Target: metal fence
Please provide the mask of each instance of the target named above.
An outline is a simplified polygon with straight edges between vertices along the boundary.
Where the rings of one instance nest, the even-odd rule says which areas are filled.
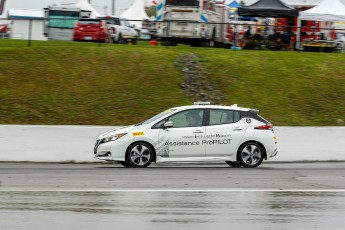
[[[243,22],[239,21],[230,23],[214,23],[196,22],[194,21],[195,24],[210,24],[215,26],[220,24],[228,28],[232,27],[233,33],[230,37],[229,33],[224,36],[231,40],[230,45],[239,45],[245,47],[246,39],[244,33],[248,26],[255,28],[266,28],[263,30],[261,29],[260,34],[264,41],[266,48],[268,39],[278,29],[281,34],[285,31],[289,31],[289,35],[292,39],[291,45],[298,49],[309,47],[307,43],[312,44],[318,43],[322,47],[333,46],[335,50],[341,50],[343,53],[345,49],[345,27],[336,29],[334,28],[320,28],[304,26],[299,27],[295,26],[288,26],[260,24],[253,22]],[[17,18],[13,19],[3,18],[0,21],[0,26],[7,26],[7,30],[0,30],[0,47],[13,46],[13,44],[9,42],[4,42],[5,39],[21,41],[16,44],[20,46],[34,46],[33,41],[43,41],[50,42],[46,35],[47,20],[44,18],[37,19],[31,18]],[[154,22],[149,22],[152,26],[158,23],[165,23],[169,29],[171,23],[175,23],[178,21],[160,21]],[[299,44],[297,31],[300,31],[299,35],[303,41]],[[152,32],[152,37],[160,39],[160,36],[156,37],[156,33]],[[252,32],[253,38],[256,33],[257,29],[253,29]],[[96,46],[101,46],[102,42],[98,41]],[[128,19],[128,21],[139,21],[137,20],[132,20]],[[321,48],[320,51],[324,51],[326,50]],[[147,24],[148,21],[142,21]],[[227,31],[223,31],[223,33],[227,33]],[[255,39],[251,39],[255,42]]]

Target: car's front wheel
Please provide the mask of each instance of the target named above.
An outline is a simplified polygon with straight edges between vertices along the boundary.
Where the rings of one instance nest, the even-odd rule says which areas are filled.
[[[118,38],[118,43],[121,44],[126,44],[126,39],[123,38],[121,34],[120,34]]]
[[[237,158],[239,162],[243,167],[252,168],[259,166],[262,162],[264,157],[264,152],[261,146],[258,144],[254,142],[248,142],[241,146],[238,151]]]
[[[134,167],[143,168],[148,166],[152,163],[153,159],[153,156],[154,152],[151,146],[143,142],[139,142],[132,144],[128,149],[126,153],[126,160],[129,164],[130,166]]]

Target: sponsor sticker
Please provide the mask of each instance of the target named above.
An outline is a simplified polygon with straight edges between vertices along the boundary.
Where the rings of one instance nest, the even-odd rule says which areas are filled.
[[[251,119],[249,118],[247,118],[246,121],[249,125],[251,123]]]
[[[142,131],[140,132],[135,132],[134,131],[133,136],[140,136],[144,135],[144,132]]]

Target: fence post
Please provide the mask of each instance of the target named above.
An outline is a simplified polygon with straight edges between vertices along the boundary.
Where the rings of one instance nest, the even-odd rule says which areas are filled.
[[[301,50],[301,20],[299,17],[297,20],[297,28],[296,32],[297,30],[296,39],[296,48],[297,50]]]
[[[28,41],[28,47],[31,47],[31,43],[32,33],[32,19],[30,19],[29,22],[29,26]]]

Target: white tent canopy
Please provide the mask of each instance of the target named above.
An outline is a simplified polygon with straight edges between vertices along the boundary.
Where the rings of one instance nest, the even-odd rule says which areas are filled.
[[[79,7],[81,10],[90,11],[91,11],[91,18],[95,18],[100,16],[100,14],[92,7],[88,1],[89,0],[79,0],[79,2],[75,4],[77,5],[75,6]]]
[[[146,12],[145,11],[145,4],[144,0],[136,0],[125,12],[121,14],[121,17],[123,17],[130,20],[149,20],[149,18]],[[142,22],[140,21],[130,21],[130,24],[134,24],[136,27],[137,28],[142,28]]]
[[[324,21],[341,22],[345,22],[345,4],[341,3],[344,1],[338,0],[323,0],[323,1],[314,7],[308,10],[300,12],[299,19],[304,20]]]

